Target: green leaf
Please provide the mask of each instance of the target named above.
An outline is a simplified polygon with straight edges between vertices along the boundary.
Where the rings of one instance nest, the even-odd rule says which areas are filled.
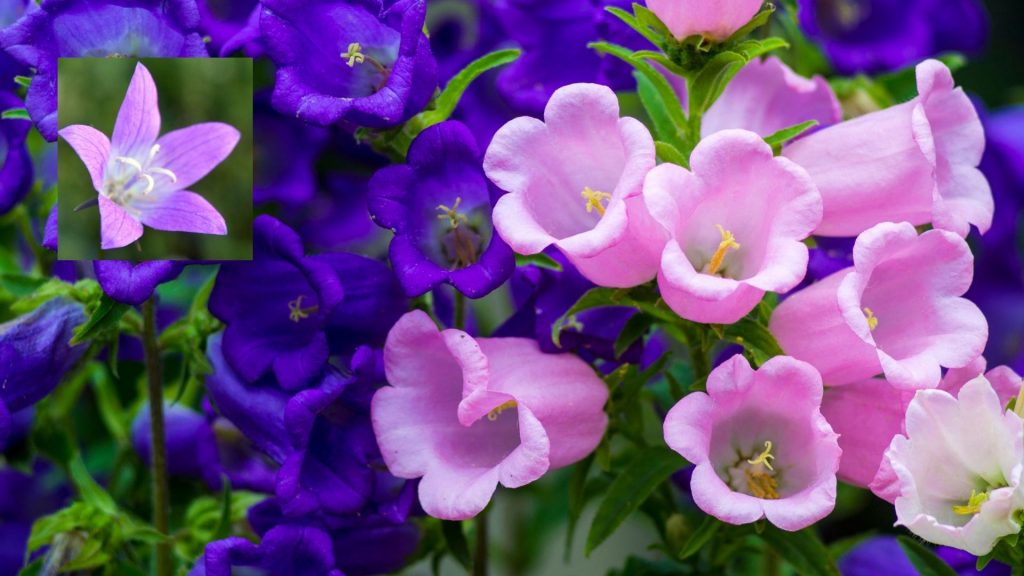
[[[784,144],[800,135],[820,123],[816,120],[810,120],[780,130],[764,138],[766,142],[774,149],[780,149]]]
[[[616,359],[619,359],[633,344],[644,336],[653,323],[653,319],[645,314],[640,313],[631,316],[616,339],[614,346],[614,354]]]
[[[17,84],[26,88],[30,86],[31,82],[31,77],[23,76],[14,76],[14,80]]]
[[[678,555],[679,560],[686,559],[698,553],[714,536],[723,524],[714,517],[707,515],[700,525],[690,537]]]
[[[715,102],[735,75],[747,64],[747,59],[741,54],[730,51],[723,51],[711,59],[694,78],[690,91],[690,99],[689,103],[691,118],[702,116]]]
[[[956,576],[956,572],[930,549],[912,538],[901,534],[897,539],[900,546],[910,561],[921,576]]]
[[[731,35],[725,42],[726,44],[738,42],[747,36],[755,30],[767,24],[775,10],[774,4],[768,3],[765,8],[758,13],[747,23]]]
[[[564,558],[567,563],[571,556],[571,552],[575,534],[575,530],[586,502],[586,480],[595,458],[592,454],[574,466],[569,483],[568,508],[569,508],[567,531],[565,542]]]
[[[46,283],[48,279],[13,273],[0,273],[0,289],[15,298],[22,298],[30,295]]]
[[[86,322],[74,329],[74,336],[68,344],[73,345],[98,336],[108,329],[115,329],[121,317],[132,307],[113,300],[108,295],[103,295],[97,307]]]
[[[740,53],[746,57],[748,61],[752,60],[770,52],[780,49],[789,48],[789,44],[785,39],[776,37],[771,37],[761,40],[755,40],[751,39],[740,42],[731,48]]]
[[[680,127],[667,111],[662,97],[650,79],[637,69],[633,73],[637,83],[637,92],[644,109],[651,121],[656,138],[671,147],[678,150],[684,146],[684,138],[680,131]],[[685,158],[681,152],[677,152],[676,156]],[[684,160],[683,166],[687,165]]]
[[[92,367],[92,375],[91,382],[96,398],[100,416],[111,435],[118,443],[125,444],[129,441],[129,426],[113,380],[108,375],[103,364],[95,363]]]
[[[674,146],[666,142],[660,141],[656,141],[655,144],[657,156],[664,161],[681,166],[688,169],[689,164],[686,158],[681,151]]]
[[[758,365],[762,364],[770,358],[775,356],[784,355],[783,351],[769,330],[763,325],[749,317],[745,317],[738,322],[725,328],[725,339],[741,345],[753,355]]]
[[[5,110],[0,114],[0,118],[5,119],[30,120],[27,110],[24,108],[14,108]]]
[[[809,528],[795,532],[784,531],[772,525],[767,525],[761,536],[782,558],[790,564],[803,576],[839,576],[839,572],[827,549],[813,530]]]
[[[69,463],[69,471],[71,479],[83,501],[112,516],[119,515],[119,509],[109,494],[96,482],[88,471],[80,455],[76,454]]]
[[[631,5],[636,19],[641,24],[649,27],[664,39],[673,39],[673,35],[666,24],[653,12],[645,6],[635,2]]]
[[[461,565],[468,571],[471,569],[472,563],[468,545],[463,528],[463,523],[460,521],[454,521],[442,520],[441,523],[443,536],[449,551],[457,562]]]
[[[222,479],[222,500],[221,515],[216,529],[213,536],[214,541],[229,537],[232,523],[232,496],[231,483],[225,475]]]
[[[531,255],[522,255],[516,254],[515,258],[517,266],[535,266],[540,268],[553,270],[559,272],[564,271],[561,263],[542,253]]]
[[[686,463],[678,454],[664,446],[655,446],[639,452],[610,486],[598,509],[588,534],[585,550],[587,556],[609,537],[654,491],[657,487]]]
[[[665,36],[660,36],[649,26],[641,22],[633,15],[617,7],[611,6],[606,6],[605,10],[618,18],[624,23],[656,46],[660,46],[665,40]]]

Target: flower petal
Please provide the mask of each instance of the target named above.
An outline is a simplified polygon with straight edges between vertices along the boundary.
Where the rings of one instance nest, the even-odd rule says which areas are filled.
[[[112,137],[112,147],[118,155],[133,157],[145,154],[159,136],[161,121],[157,100],[158,99],[156,86],[148,69],[140,61],[137,65],[116,120]]]
[[[180,190],[177,191],[133,199],[131,206],[139,211],[139,217],[142,223],[157,230],[223,235],[227,235],[227,227],[222,215],[203,197],[191,191]]]
[[[238,130],[227,124],[216,122],[197,124],[165,134],[157,142],[161,147],[153,160],[153,164],[174,172],[177,177],[172,189],[181,190],[198,181],[211,171],[228,156],[237,144],[241,136]]]
[[[95,191],[102,191],[104,171],[110,154],[111,144],[106,135],[90,126],[82,125],[71,125],[61,129],[58,133],[74,150],[85,165],[90,174]]]
[[[143,232],[143,227],[141,223],[130,216],[124,208],[104,196],[98,195],[101,225],[101,248],[106,250],[124,247],[130,244],[142,236]]]

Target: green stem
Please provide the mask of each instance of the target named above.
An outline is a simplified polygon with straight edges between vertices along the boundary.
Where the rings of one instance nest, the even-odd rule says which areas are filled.
[[[152,490],[154,527],[160,534],[169,535],[169,492],[163,406],[163,389],[161,379],[160,353],[156,333],[156,322],[155,301],[151,298],[144,303],[143,341],[145,350],[151,423],[152,453]],[[170,541],[156,543],[155,550],[156,576],[171,576],[173,570]]]
[[[476,523],[475,546],[473,558],[472,576],[487,576],[488,572],[488,522],[487,515],[488,509],[484,508],[476,518]]]
[[[456,289],[454,299],[454,305],[453,324],[454,328],[461,330],[465,330],[466,301],[465,297],[461,292]]]

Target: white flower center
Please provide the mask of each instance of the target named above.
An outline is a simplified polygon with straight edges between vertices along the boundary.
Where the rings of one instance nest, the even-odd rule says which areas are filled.
[[[128,204],[137,196],[145,196],[151,193],[156,185],[156,177],[167,179],[172,183],[177,182],[177,177],[174,172],[166,168],[152,165],[155,157],[160,149],[160,144],[154,144],[150,149],[144,161],[140,162],[137,158],[122,156],[113,156],[114,166],[108,166],[102,192],[111,200],[123,206]]]

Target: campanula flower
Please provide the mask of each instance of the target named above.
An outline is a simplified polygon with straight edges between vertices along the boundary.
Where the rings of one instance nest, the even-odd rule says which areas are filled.
[[[373,0],[264,0],[260,20],[261,33],[270,57],[278,66],[273,96],[274,106],[286,115],[320,125],[327,125],[342,121],[375,128],[396,126],[423,108],[433,95],[437,85],[436,65],[423,29],[426,8],[424,0],[400,0],[393,2]]]
[[[989,184],[978,169],[985,144],[984,133],[976,110],[961,88],[956,88],[950,70],[941,62],[929,60],[917,66],[918,96],[911,101],[840,123],[800,139],[787,146],[783,153],[808,171],[821,193],[824,205],[823,220],[814,234],[824,236],[855,236],[879,222],[906,221],[915,225],[928,224],[966,236],[972,224],[984,234],[992,224],[993,200]]]
[[[724,0],[716,2],[708,2],[704,0],[647,0],[647,6],[669,29],[676,38],[681,40],[694,35],[700,35],[713,41],[724,40],[750,21],[758,13],[764,2],[763,0]]]
[[[0,47],[21,63],[36,70],[26,96],[25,105],[29,115],[44,138],[49,141],[57,140],[57,66],[59,58],[93,57],[205,57],[209,54],[197,30],[199,16],[195,0],[138,0],[130,2],[103,0],[86,4],[64,0],[44,0],[38,10],[28,10],[16,23],[0,32]]]
[[[158,106],[156,85],[145,65],[138,63],[116,121],[111,139],[94,128],[84,125],[69,125],[59,131],[62,138],[70,144],[88,169],[98,196],[101,224],[101,249],[111,249],[126,246],[142,236],[143,225],[160,230],[223,235],[228,233],[223,217],[206,199],[185,189],[204,177],[230,154],[240,139],[240,132],[230,125],[218,122],[200,123],[159,136],[161,120]]]
[[[979,0],[908,0],[897,2],[885,0],[797,0],[799,23],[807,34],[821,43],[834,68],[841,74],[872,73],[894,70],[946,51],[977,52],[983,47],[987,34],[987,19]]]
[[[653,140],[645,125],[632,118],[620,118],[617,96],[607,87],[591,84],[574,84],[555,91],[546,108],[543,121],[528,117],[515,118],[498,131],[484,157],[484,170],[493,183],[508,192],[498,200],[492,218],[499,235],[519,254],[536,254],[553,245],[560,250],[586,278],[601,286],[628,287],[643,283],[654,278],[666,234],[651,218],[641,196],[643,178],[656,164]]]
[[[885,463],[891,471],[898,525],[902,525],[921,538],[934,543],[958,548],[979,556],[989,553],[1001,538],[1019,533],[1021,529],[1020,514],[1024,507],[1024,424],[1018,414],[1006,410],[997,393],[985,377],[978,377],[964,385],[956,397],[943,390],[922,390],[917,392],[907,411],[904,435],[897,435],[885,454]]]
[[[962,297],[972,282],[974,259],[966,242],[951,231],[931,230],[919,235],[911,223],[882,223],[859,235],[854,248],[854,265],[788,297],[775,309],[769,326],[785,353],[815,365],[829,385],[843,385],[884,373],[889,382],[900,388],[932,388],[940,384],[941,367],[956,368],[965,367],[982,353],[988,335],[987,322],[976,305]]]
[[[390,166],[378,171],[370,181],[368,203],[371,216],[378,225],[392,230],[395,234],[390,245],[390,261],[409,297],[421,295],[443,283],[448,283],[471,298],[479,298],[489,293],[506,281],[515,267],[514,253],[494,231],[490,221],[492,208],[501,193],[485,178],[476,141],[467,126],[455,121],[449,121],[428,128],[417,137],[409,150],[407,164]]]
[[[235,537],[210,543],[206,548],[203,556],[197,560],[189,576],[230,576],[235,573],[233,567],[247,567],[246,573],[255,576],[298,576],[308,574],[315,574],[327,576],[344,576],[335,566],[335,560],[330,537],[324,530],[316,527],[283,525],[270,530],[258,545],[243,538]]]
[[[277,112],[271,107],[269,94],[262,92],[255,96],[253,105],[254,149],[253,174],[254,178],[253,199],[255,203],[275,202],[291,206],[307,204],[312,200],[318,186],[315,169],[316,160],[323,150],[328,135],[326,129],[310,125]]]
[[[55,299],[47,302],[35,310],[0,325],[0,422],[0,447],[5,446],[11,430],[12,414],[36,403],[51,392],[59,383],[68,369],[77,361],[86,348],[81,345],[71,347],[68,343],[73,335],[73,329],[87,320],[81,304],[61,299]]]
[[[837,485],[836,474],[841,454],[836,435],[820,412],[823,387],[819,373],[810,365],[789,357],[774,357],[754,371],[742,355],[736,355],[711,372],[707,380],[707,392],[691,393],[678,402],[666,416],[664,427],[665,440],[671,448],[696,465],[690,484],[693,500],[703,511],[731,524],[748,524],[763,518],[782,529],[790,531],[800,530],[827,516],[835,506]]]
[[[31,189],[34,177],[33,162],[25,143],[26,136],[31,126],[30,122],[13,119],[4,119],[0,124],[0,148],[4,153],[0,154],[0,215],[5,214],[24,198]],[[6,92],[0,92],[0,109],[19,108],[24,105],[17,96]]]
[[[420,478],[419,503],[432,516],[455,521],[473,517],[486,507],[498,483],[514,489],[537,480],[549,470],[571,464],[594,450],[604,433],[608,421],[603,409],[608,389],[585,362],[571,355],[542,354],[535,341],[517,338],[473,338],[464,332],[452,329],[439,332],[432,320],[420,310],[403,315],[390,333],[383,353],[388,386],[377,391],[372,400],[371,418],[383,458],[391,473],[400,478]]]
[[[206,416],[183,405],[165,402],[164,407],[165,430],[168,472],[174,476],[202,479],[211,490],[217,490],[222,486],[217,440],[213,429]],[[132,446],[143,462],[149,465],[152,451],[152,435],[149,405],[147,401],[140,408],[132,424],[131,431]]]
[[[152,296],[157,286],[174,279],[180,274],[184,267],[184,263],[169,261],[151,261],[136,263],[124,261],[110,261],[98,260],[93,262],[93,268],[98,282],[106,294],[116,301],[132,305],[140,305]]]
[[[813,183],[804,170],[791,161],[773,156],[771,148],[757,134],[742,130],[725,130],[711,135],[700,142],[691,155],[692,172],[672,164],[662,164],[650,172],[644,183],[644,199],[653,218],[670,233],[670,239],[663,247],[658,282],[664,301],[681,316],[692,321],[710,323],[732,323],[749,313],[767,292],[787,292],[803,279],[807,267],[808,250],[804,242],[821,218],[821,200]]]

